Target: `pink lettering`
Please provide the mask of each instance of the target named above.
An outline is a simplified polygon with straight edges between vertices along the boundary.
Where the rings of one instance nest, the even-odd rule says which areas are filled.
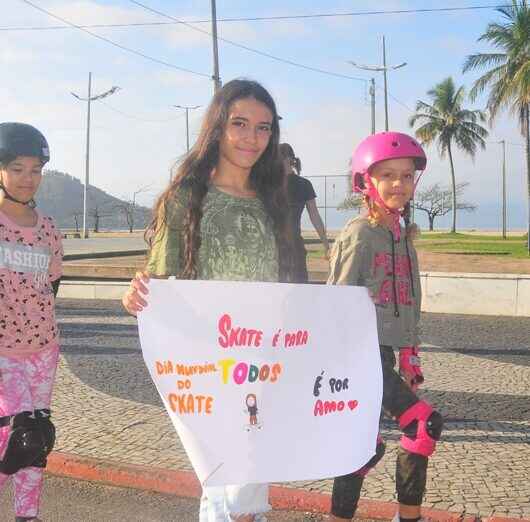
[[[375,254],[374,261],[374,274],[376,274],[379,267],[383,268],[385,275],[392,275],[391,264],[391,256],[384,252],[379,252]]]
[[[376,297],[376,304],[385,304],[393,302],[392,287],[392,280],[384,280],[381,285],[379,291],[378,295]]]
[[[398,280],[397,283],[397,287],[398,303],[401,305],[408,305],[408,306],[412,305],[412,302],[410,294],[410,283],[406,280]]]
[[[376,274],[379,268],[383,269],[384,276],[392,276],[392,256],[390,253],[382,252],[377,252],[374,257],[374,262],[373,273]],[[396,255],[394,261],[396,277],[408,277],[410,274],[410,268],[408,256],[404,255]]]

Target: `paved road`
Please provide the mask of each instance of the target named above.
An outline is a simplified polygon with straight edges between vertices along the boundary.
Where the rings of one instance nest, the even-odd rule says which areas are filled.
[[[422,394],[440,409],[447,419],[444,440],[432,460],[425,506],[462,511],[485,516],[495,513],[518,517],[530,515],[530,318],[518,318],[424,314],[422,319],[424,343],[423,362],[427,381]],[[122,313],[119,303],[114,301],[59,300],[58,311],[64,341],[54,401],[55,415],[58,427],[58,450],[90,457],[105,458],[136,464],[190,470],[190,465],[146,371],[139,348],[135,320]],[[389,423],[383,432],[387,442],[387,456],[366,480],[365,498],[394,500],[394,457],[399,434]],[[330,480],[291,485],[321,491],[330,491]]]
[[[47,477],[43,493],[40,517],[47,522],[121,522],[126,521],[149,522],[197,522],[198,500],[110,486],[58,477]],[[324,520],[323,516],[297,512],[275,511],[268,515],[269,522],[320,522]],[[0,494],[0,515],[2,522],[14,519],[10,492],[9,488]]]
[[[134,233],[130,236],[116,237],[100,237],[84,239],[63,239],[64,250],[66,255],[75,254],[95,254],[103,252],[110,252],[136,250],[146,249],[146,244],[143,238],[143,234],[138,233]]]

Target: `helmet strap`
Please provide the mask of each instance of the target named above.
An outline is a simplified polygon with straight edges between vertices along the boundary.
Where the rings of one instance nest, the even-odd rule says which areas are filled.
[[[365,187],[364,194],[379,205],[384,210],[386,214],[392,217],[391,231],[394,237],[395,241],[399,242],[401,235],[400,222],[401,212],[389,208],[384,202],[367,172],[364,175]]]
[[[36,203],[34,199],[32,198],[28,201],[25,202],[17,199],[12,196],[6,189],[0,181],[0,188],[4,193],[5,200],[6,199],[12,201],[18,204],[27,206],[30,208],[34,208],[36,207]]]
[[[425,171],[423,170],[421,170],[420,173],[417,178],[414,184],[414,185],[413,198],[416,190],[416,188],[421,178]]]

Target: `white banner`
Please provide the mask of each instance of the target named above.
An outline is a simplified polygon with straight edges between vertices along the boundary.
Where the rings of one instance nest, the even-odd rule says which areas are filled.
[[[148,306],[137,317],[144,360],[201,483],[206,486],[319,479],[347,474],[363,466],[375,453],[382,394],[382,377],[374,306],[366,290],[359,287],[205,281],[152,280],[149,285]]]

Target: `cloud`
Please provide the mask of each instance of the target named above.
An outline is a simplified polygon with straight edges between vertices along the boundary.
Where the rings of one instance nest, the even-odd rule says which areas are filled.
[[[209,83],[213,83],[204,78],[184,72],[167,69],[158,71],[152,76],[151,81],[162,88],[164,87],[174,89],[178,89],[189,90],[189,93],[186,93],[186,97],[190,97],[192,93],[194,98],[199,98],[204,99],[205,94],[212,91],[213,87]]]
[[[272,42],[279,38],[283,40],[300,38],[308,35],[310,31],[307,26],[297,23],[287,21],[267,22],[222,22],[218,23],[219,46],[233,47],[230,43],[222,41],[225,39],[239,44],[258,48],[266,52]],[[202,24],[192,24],[197,30],[178,24],[165,27],[159,31],[172,48],[184,48],[201,47],[210,49],[212,45],[211,24],[200,23]]]
[[[181,49],[202,48],[211,47],[211,37],[208,35],[195,30],[187,26],[176,24],[156,28],[157,37],[162,39],[168,44],[171,49]]]
[[[142,9],[134,7],[127,8],[109,5],[104,5],[98,2],[86,0],[69,0],[65,1],[51,3],[47,10],[77,25],[107,24],[122,23],[133,23],[144,22],[154,17]]]
[[[15,46],[11,46],[8,42],[4,42],[0,50],[0,65],[3,70],[7,70],[14,66],[20,66],[24,64],[31,64],[34,60],[34,56],[30,49],[21,49]]]

